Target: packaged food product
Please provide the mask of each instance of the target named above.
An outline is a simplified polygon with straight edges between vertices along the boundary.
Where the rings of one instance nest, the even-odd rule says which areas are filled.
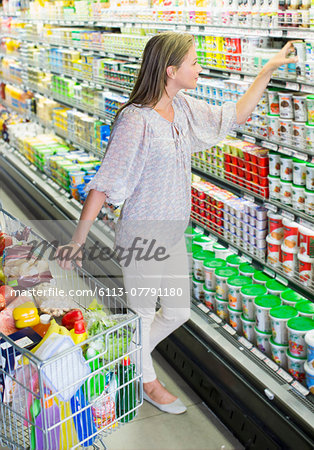
[[[297,303],[295,308],[300,316],[305,317],[307,317],[311,319],[314,319],[314,303],[309,300],[305,300]],[[313,355],[313,360],[314,358],[314,353]],[[306,341],[306,337],[305,335],[305,339]]]
[[[280,133],[280,139],[283,144],[291,144],[292,138],[292,121],[293,120],[289,119],[280,118],[279,125],[281,126],[279,127]]]
[[[314,191],[314,164],[312,163],[306,163],[306,189]]]
[[[195,244],[200,246],[202,249],[203,250],[212,251],[212,248],[215,243],[215,240],[207,236],[203,235],[201,236],[200,236],[193,238],[193,245]]]
[[[299,145],[302,149],[306,147],[306,130],[305,123],[297,122],[293,122],[292,125],[292,144],[298,147]]]
[[[203,282],[202,280],[198,280],[193,277],[192,279],[193,293],[194,298],[197,300],[204,302],[204,297]]]
[[[267,91],[268,97],[269,113],[278,115],[279,113],[279,93],[276,89],[272,88],[268,88]]]
[[[230,307],[236,310],[241,310],[242,312],[242,305],[241,288],[244,286],[251,285],[253,280],[249,277],[241,276],[233,276],[229,278],[228,278],[227,282],[228,290],[228,299]]]
[[[227,281],[230,277],[238,275],[238,269],[231,267],[225,267],[227,268],[217,269],[215,270],[216,284],[216,298],[222,299],[223,300],[227,300],[228,298],[228,288]]]
[[[311,285],[313,281],[314,263],[314,258],[310,258],[307,254],[303,253],[303,254],[299,253],[298,255],[299,265],[299,277],[301,282],[306,286],[311,286]]]
[[[281,118],[292,119],[293,117],[292,95],[291,93],[286,93],[280,92],[278,93],[279,97],[279,113]]]
[[[293,158],[292,162],[293,176],[293,183],[297,185],[300,185],[305,186],[306,182],[306,161],[297,158]]]
[[[299,211],[304,211],[305,209],[305,190],[304,186],[300,185],[292,184],[292,204],[293,208]]]
[[[292,276],[297,272],[297,268],[298,260],[297,258],[298,248],[292,248],[286,247],[283,243],[281,247],[282,261],[282,268],[286,275],[291,276]]]
[[[252,285],[245,286],[241,288],[241,293],[242,303],[243,315],[246,319],[251,320],[255,320],[255,316],[254,301],[256,297],[267,294],[267,289],[266,287],[261,285],[254,284]]]
[[[299,227],[300,243],[300,254],[302,255],[304,254],[310,257],[314,257],[310,254],[310,249],[313,248],[314,244],[314,230],[305,227],[300,225]]]
[[[216,308],[216,312],[219,317],[227,322],[229,313],[228,308],[229,305],[227,300],[225,300],[221,299],[216,296],[215,300]]]
[[[213,245],[213,250],[215,253],[215,257],[218,258],[227,259],[225,258],[233,252],[231,252],[227,249],[229,248],[227,248],[220,244],[217,243]]]
[[[275,343],[283,345],[288,345],[288,334],[287,323],[289,319],[293,318],[298,316],[298,311],[293,307],[286,305],[281,305],[271,309],[269,315],[270,315],[272,332],[273,339]]]
[[[314,124],[314,95],[310,95],[306,97],[307,108],[308,116],[308,123],[310,124]]]
[[[286,181],[282,180],[280,182],[281,186],[280,191],[280,201],[283,203],[288,205],[292,205],[292,184],[290,181]]]
[[[309,330],[311,331],[307,331],[305,335],[305,340],[307,347],[307,357],[308,361],[314,370],[314,330]]]
[[[253,320],[247,319],[242,313],[241,318],[242,324],[242,328],[243,336],[252,343],[255,342],[255,332],[254,330],[256,322]]]
[[[287,355],[286,353],[288,349],[288,345],[277,344],[271,336],[270,341],[272,359],[281,367],[285,369],[287,369]]]
[[[271,351],[270,344],[270,339],[272,335],[271,332],[266,332],[259,330],[255,325],[256,344],[257,348],[261,351],[267,355],[270,355]]]
[[[214,311],[215,309],[215,294],[216,294],[215,290],[211,290],[207,289],[206,285],[204,284],[203,288],[204,292],[204,296],[205,304],[210,310]]]
[[[208,290],[216,290],[216,283],[215,270],[219,268],[223,268],[226,267],[226,261],[222,259],[216,258],[215,259],[205,260],[203,264],[204,273],[205,281],[205,285]]]
[[[312,216],[314,215],[314,191],[313,191],[306,189],[305,190],[305,202],[304,207],[305,213],[306,213]]]
[[[314,329],[314,320],[306,317],[294,317],[296,318],[289,319],[287,323],[289,343],[289,349],[290,353],[294,356],[305,358],[307,354],[307,348],[305,340],[305,334],[309,331]]]
[[[292,157],[284,155],[280,155],[280,179],[286,181],[292,181],[293,177],[293,162]]]
[[[266,238],[267,244],[267,263],[274,267],[279,267],[281,263],[281,243],[271,238],[271,236],[267,236]]]
[[[284,235],[283,222],[282,224],[283,217],[270,211],[267,213],[269,220],[269,233],[271,238],[279,243],[281,243]]]
[[[280,297],[283,303],[283,304],[295,307],[298,303],[306,300],[306,298],[300,294],[289,288],[282,292],[280,296]]]
[[[283,242],[286,247],[290,248],[294,248],[298,247],[299,223],[293,222],[285,218],[284,218],[282,222],[284,227],[284,233]]]
[[[311,123],[306,122],[305,129],[306,127],[306,148],[312,152],[313,154],[314,136],[314,124],[309,124]]]
[[[254,303],[255,303],[256,325],[259,331],[264,332],[271,333],[271,323],[269,314],[271,309],[277,306],[281,305],[281,301],[279,297],[272,295],[261,295],[255,298]]]
[[[281,160],[280,155],[278,152],[270,151],[269,154],[269,174],[276,177],[279,177],[280,175]]]
[[[198,231],[194,228],[190,226],[185,230],[184,236],[185,235],[186,246],[187,248],[187,252],[191,253],[192,251],[192,247],[193,239],[197,236],[201,236],[203,233],[200,231]]]
[[[269,187],[269,196],[271,199],[280,200],[280,193],[281,185],[280,178],[276,176],[268,175]]]
[[[306,358],[293,355],[288,348],[287,352],[288,368],[288,372],[298,381],[302,383],[305,379],[305,375],[304,364],[306,360]]]
[[[295,121],[300,122],[306,122],[307,120],[307,106],[306,99],[304,95],[305,94],[294,94],[293,97],[293,105],[294,117]]]
[[[269,280],[271,280],[271,278],[263,272],[261,271],[256,270],[253,275],[253,283],[254,283],[266,286],[266,282]]]
[[[305,373],[306,384],[311,393],[314,394],[314,369],[310,364],[310,363],[305,361],[304,365],[304,369]]]
[[[229,317],[229,324],[240,334],[242,334],[242,322],[241,320],[242,310],[237,310],[233,308],[228,305]]]
[[[271,140],[276,140],[276,142],[279,138],[279,131],[280,133],[279,126],[279,119],[280,121],[279,115],[269,114],[267,114],[268,130],[268,138]]]
[[[206,250],[201,250],[201,251],[195,254],[193,254],[193,265],[194,279],[204,281],[204,277],[203,262],[206,260],[210,259],[214,259],[215,255],[214,252]]]
[[[241,263],[239,267],[239,273],[240,275],[252,278],[255,271],[255,269],[251,264],[245,263]]]
[[[266,286],[268,293],[268,294],[278,296],[276,297],[280,297],[280,294],[286,290],[286,286],[285,286],[276,280],[275,279],[271,279],[266,282]]]
[[[240,256],[236,255],[228,255],[226,259],[227,266],[232,267],[240,268],[238,267],[244,262],[243,260]]]

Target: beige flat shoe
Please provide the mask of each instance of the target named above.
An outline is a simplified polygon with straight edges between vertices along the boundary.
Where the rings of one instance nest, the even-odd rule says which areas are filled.
[[[186,412],[187,410],[186,406],[184,405],[180,399],[177,399],[173,402],[169,404],[160,404],[154,401],[143,391],[143,399],[150,403],[157,408],[162,411],[171,414],[182,414]]]

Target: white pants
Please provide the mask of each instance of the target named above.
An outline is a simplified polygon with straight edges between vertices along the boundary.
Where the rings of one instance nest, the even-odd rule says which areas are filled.
[[[188,261],[184,237],[183,237],[178,244],[168,250],[169,257],[164,261],[156,261],[155,259],[148,261],[139,261],[133,260],[128,267],[122,267],[125,289],[127,293],[128,305],[142,318],[143,375],[143,383],[154,381],[157,377],[153,365],[151,353],[155,346],[190,318],[190,286],[188,265]],[[156,303],[159,296],[161,307],[156,313]]]

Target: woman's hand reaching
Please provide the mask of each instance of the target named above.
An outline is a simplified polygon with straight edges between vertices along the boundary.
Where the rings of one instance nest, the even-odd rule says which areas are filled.
[[[55,256],[60,267],[66,270],[73,270],[73,263],[76,263],[80,267],[82,267],[83,253],[83,245],[75,242],[71,242],[68,244],[57,248]]]
[[[272,72],[274,71],[283,65],[296,63],[298,61],[298,57],[296,56],[288,57],[289,54],[295,50],[293,43],[296,42],[302,42],[300,41],[290,41],[285,44],[285,45],[280,51],[271,58],[265,66],[265,67],[269,68]]]

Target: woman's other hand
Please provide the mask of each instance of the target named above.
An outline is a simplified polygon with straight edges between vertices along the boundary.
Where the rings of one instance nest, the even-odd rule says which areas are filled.
[[[76,263],[80,267],[82,267],[83,253],[83,245],[75,242],[71,242],[68,244],[57,248],[55,256],[60,267],[66,270],[73,270],[73,263]]]

